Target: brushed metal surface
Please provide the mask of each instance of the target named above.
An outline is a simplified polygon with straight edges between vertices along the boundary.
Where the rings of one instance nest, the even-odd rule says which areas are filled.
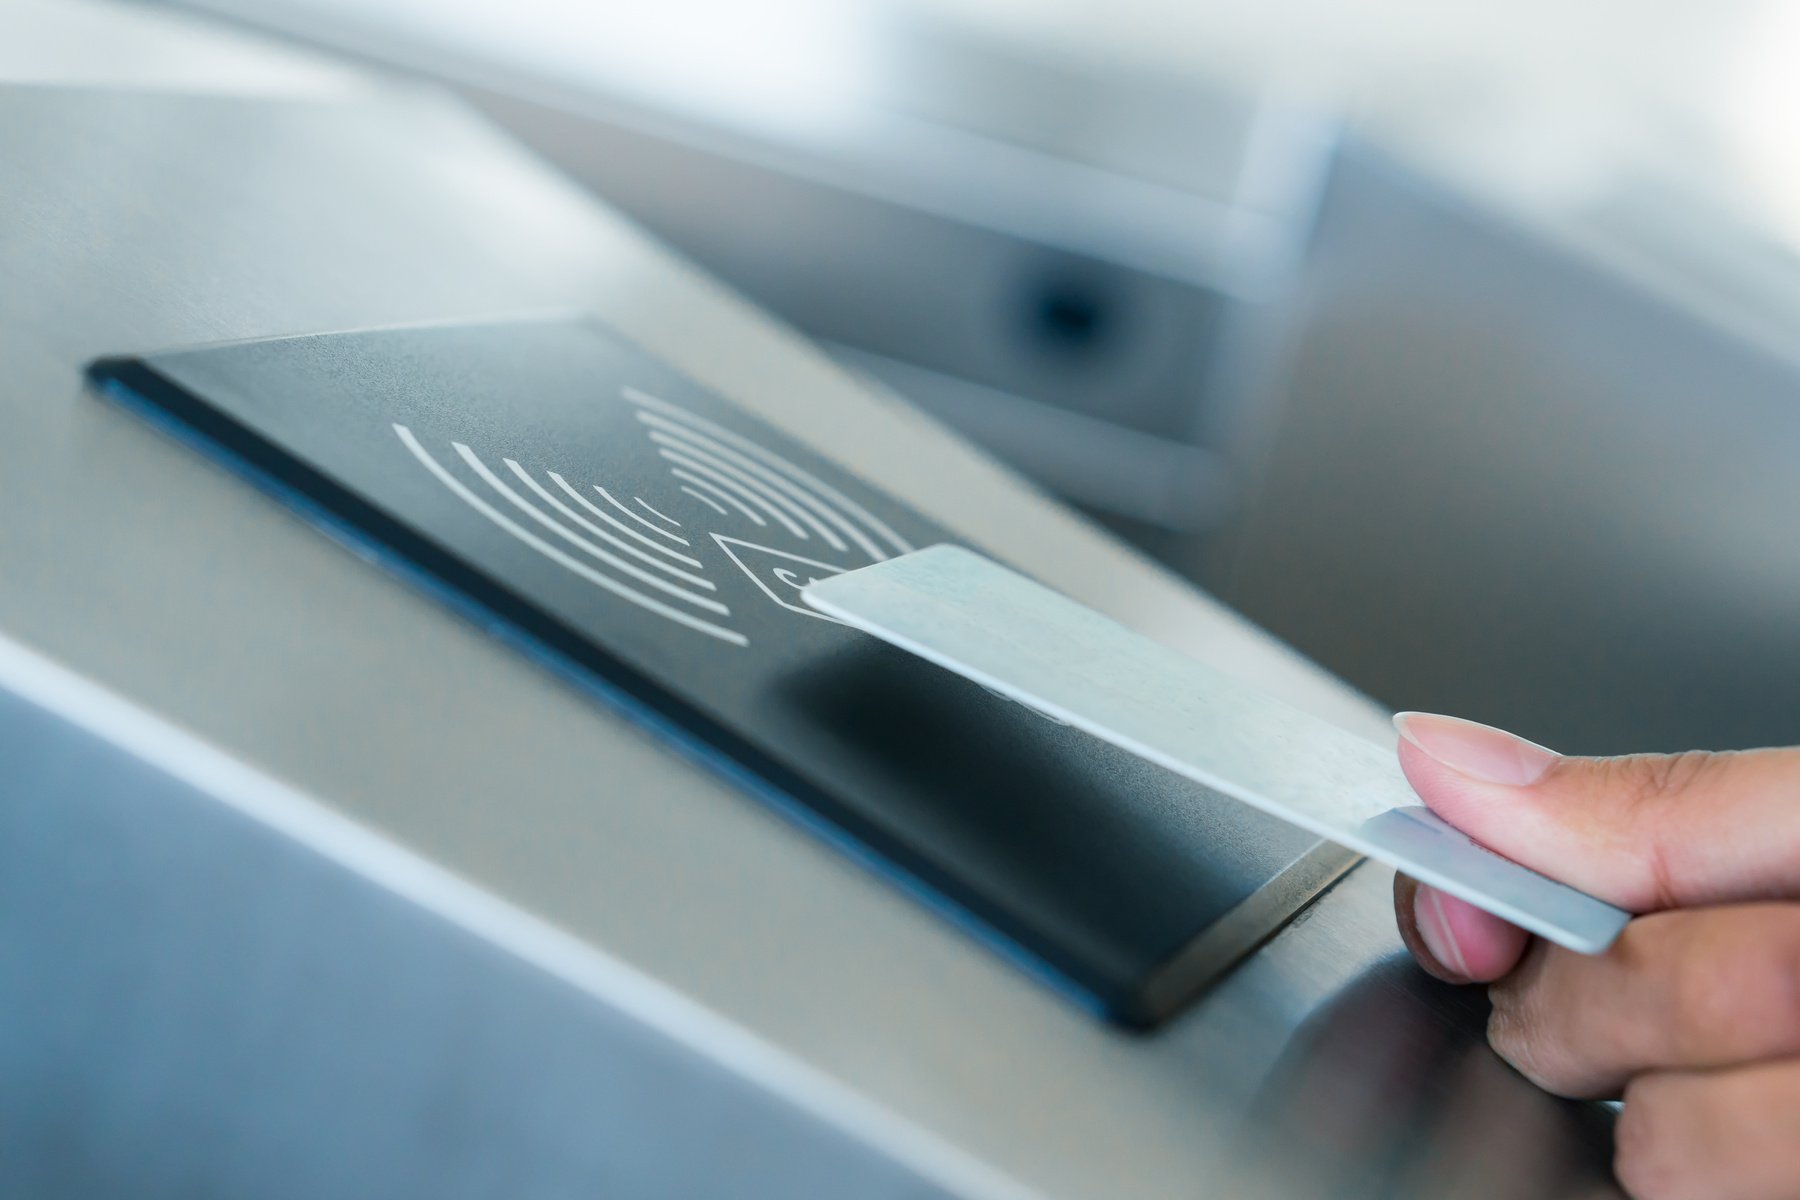
[[[593,947],[552,928],[13,642],[0,638],[0,760],[9,766],[0,835],[32,852],[9,857],[0,880],[0,1071],[0,1193],[9,1196],[490,1196],[513,1196],[850,1197],[889,1200],[1030,1194],[932,1135],[895,1121],[856,1095]]]
[[[1715,228],[1703,214],[1678,214],[1653,241],[1697,268],[1672,282],[1609,245],[1654,211],[1654,194],[1585,211],[1581,224],[1524,218],[1363,146],[1339,158],[1301,290],[1283,310],[1285,352],[1272,367],[1259,409],[1271,424],[1254,450],[1261,485],[1238,514],[1224,546],[1185,556],[1188,566],[1237,607],[1396,706],[1462,714],[1507,728],[1568,753],[1604,754],[1789,744],[1800,739],[1800,625],[1791,618],[1800,590],[1800,542],[1791,535],[1800,500],[1799,308],[1734,281],[1732,303],[1719,305],[1706,272],[1732,265],[1689,244]],[[1800,280],[1774,250],[1748,256],[1770,279]]]
[[[579,698],[550,675],[381,575],[230,475],[82,391],[80,365],[98,355],[219,339],[547,308],[589,308],[674,364],[934,514],[951,519],[1081,601],[1358,732],[1384,737],[1382,714],[1299,657],[1039,496],[905,407],[859,390],[840,369],[452,108],[404,89],[338,102],[290,102],[37,86],[0,89],[0,512],[0,630],[560,931],[617,958],[905,1123],[943,1138],[1029,1193],[1061,1197],[1144,1197],[1228,1190],[1247,1112],[1276,1139],[1241,1168],[1252,1181],[1308,1171],[1318,1194],[1437,1194],[1449,1178],[1467,1195],[1589,1195],[1606,1181],[1607,1131],[1503,1070],[1481,1044],[1473,997],[1430,985],[1399,963],[1384,872],[1360,868],[1165,1033],[1134,1039],[1080,1015],[847,862]],[[132,1151],[153,1114],[129,1105],[132,1061],[110,1057],[77,1098],[119,1096],[103,1120],[72,1104],[51,1148],[74,1163]],[[277,1147],[332,1097],[295,1092],[283,1076],[245,1073],[238,1091],[195,1077],[161,1104],[291,1106],[263,1132]],[[242,895],[197,891],[174,873],[169,892],[196,920]],[[305,990],[260,997],[278,1005],[341,1000],[347,981],[314,974]],[[186,1195],[234,1189],[200,1157],[176,1178]],[[520,1075],[519,1112],[581,1083]],[[117,1021],[155,1018],[133,991],[114,987]],[[411,1045],[404,1005],[385,1016],[396,1045]],[[48,1103],[5,1077],[7,1104]],[[33,32],[0,9],[0,39]],[[141,930],[149,915],[127,906],[117,918]]]

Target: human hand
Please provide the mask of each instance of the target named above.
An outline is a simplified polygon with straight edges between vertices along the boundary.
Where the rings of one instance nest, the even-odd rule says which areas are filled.
[[[1617,1130],[1615,1170],[1624,1188],[1644,1200],[1691,1196],[1717,1200],[1800,1197],[1800,832],[1800,748],[1611,758],[1568,758],[1502,731],[1449,717],[1405,712],[1396,718],[1402,769],[1428,807],[1496,852],[1638,914],[1607,954],[1588,957],[1545,943],[1462,901],[1400,875],[1394,889],[1402,938],[1427,972],[1453,983],[1492,983],[1489,1041],[1496,1052],[1540,1087],[1570,1097],[1625,1099]]]

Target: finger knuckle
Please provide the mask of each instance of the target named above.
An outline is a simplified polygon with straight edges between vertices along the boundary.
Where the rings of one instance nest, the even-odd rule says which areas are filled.
[[[1621,798],[1625,830],[1650,832],[1636,846],[1652,888],[1651,904],[1657,908],[1671,907],[1675,903],[1677,864],[1685,849],[1680,831],[1684,828],[1685,804],[1706,790],[1733,753],[1694,750],[1670,755],[1640,755],[1600,760],[1600,785]]]
[[[1745,1059],[1800,1051],[1800,911],[1786,907],[1734,912],[1732,936],[1722,937],[1714,930],[1706,943],[1687,953],[1678,946],[1666,957],[1671,1001],[1671,1038],[1684,1059],[1700,1065],[1724,1065]]]
[[[1669,1019],[1672,1038],[1683,1059],[1691,1059],[1696,1055],[1707,1057],[1706,1048],[1719,1046],[1730,1038],[1756,1006],[1746,985],[1754,967],[1746,963],[1727,970],[1695,970],[1688,964],[1675,963],[1669,991],[1671,1013]]]
[[[1487,1036],[1491,1049],[1517,1068],[1527,1043],[1524,1027],[1526,1021],[1517,998],[1497,986],[1489,990],[1491,1005],[1487,1029]]]
[[[1515,970],[1489,987],[1490,1013],[1487,1032],[1490,1047],[1505,1061],[1540,1088],[1563,1094],[1579,1085],[1582,1076],[1580,1053],[1572,1053],[1566,1018],[1568,1006],[1556,1002],[1561,990],[1558,951],[1540,942],[1533,945]]]
[[[1614,1172],[1621,1186],[1636,1200],[1671,1200],[1700,1195],[1682,1150],[1682,1124],[1677,1090],[1656,1076],[1641,1076],[1627,1085],[1624,1094],[1624,1107],[1615,1129]]]
[[[1800,1051],[1800,907],[1764,908],[1746,926],[1733,961],[1738,981],[1736,1001],[1730,1014],[1732,1042],[1743,1056],[1789,1055]]]
[[[1645,760],[1646,766],[1641,772],[1641,792],[1646,801],[1655,802],[1691,794],[1714,770],[1722,756],[1716,752],[1696,750],[1669,755],[1648,756]]]
[[[1773,974],[1765,993],[1765,1006],[1770,1026],[1778,1031],[1780,1044],[1775,1049],[1777,1053],[1786,1054],[1800,1053],[1800,911],[1789,909],[1785,917],[1789,936],[1784,940],[1781,952],[1769,956],[1767,969]]]
[[[1516,993],[1502,993],[1494,998],[1487,1029],[1488,1045],[1504,1061],[1537,1087],[1555,1094],[1568,1094],[1577,1084],[1579,1076],[1544,1028],[1533,1005]]]

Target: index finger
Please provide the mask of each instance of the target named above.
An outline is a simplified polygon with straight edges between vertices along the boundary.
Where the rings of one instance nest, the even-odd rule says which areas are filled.
[[[1591,758],[1565,756],[1501,730],[1450,717],[1405,712],[1397,717],[1401,766],[1422,801],[1447,821],[1499,854],[1636,913],[1691,905],[1800,897],[1800,749]]]

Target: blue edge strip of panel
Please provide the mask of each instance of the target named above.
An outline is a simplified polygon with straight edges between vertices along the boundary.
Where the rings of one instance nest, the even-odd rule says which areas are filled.
[[[1144,1022],[1112,1009],[1103,999],[1000,930],[839,825],[587,667],[575,661],[291,485],[259,467],[119,380],[99,372],[105,361],[90,368],[90,376],[105,395],[180,442],[194,448],[302,515],[354,554],[402,578],[601,702],[605,707],[657,736],[686,758],[710,770],[880,876],[1050,988],[1095,1015],[1136,1025]]]

